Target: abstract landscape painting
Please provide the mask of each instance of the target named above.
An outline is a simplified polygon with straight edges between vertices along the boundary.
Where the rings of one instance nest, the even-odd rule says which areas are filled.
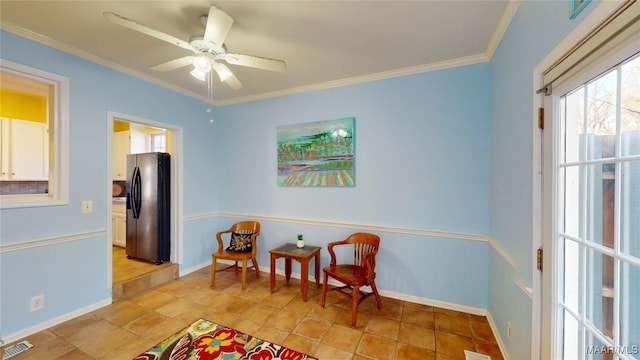
[[[292,125],[280,126],[277,130],[278,186],[287,187],[355,187],[355,178],[354,117]]]

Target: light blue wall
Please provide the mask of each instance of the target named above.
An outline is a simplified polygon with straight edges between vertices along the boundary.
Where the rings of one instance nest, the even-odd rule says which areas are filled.
[[[184,173],[192,176],[184,176],[184,214],[198,214],[216,210],[216,191],[217,185],[214,145],[217,135],[210,124],[204,103],[67,54],[2,31],[0,45],[2,58],[70,78],[69,156],[70,182],[69,204],[64,206],[6,209],[0,211],[0,242],[4,245],[62,237],[72,237],[78,234],[80,238],[66,243],[0,253],[0,333],[5,336],[62,316],[111,298],[111,290],[107,283],[107,251],[111,243],[104,233],[111,215],[107,213],[107,141],[111,135],[108,131],[107,111],[114,111],[183,128],[185,138],[183,163]],[[40,294],[45,294],[45,308],[37,312],[29,312],[29,298]],[[84,199],[93,201],[93,214],[81,214],[81,203]]]
[[[453,69],[223,107],[217,110],[216,130],[225,134],[218,145],[221,153],[233,154],[221,159],[220,183],[225,184],[225,189],[219,196],[221,209],[229,212],[298,219],[309,219],[352,224],[476,234],[488,234],[488,145],[489,64],[481,64]],[[381,231],[382,242],[379,263],[379,289],[417,297],[433,299],[480,308],[486,308],[487,242]],[[348,117],[355,117],[355,149],[356,186],[352,188],[298,188],[278,187],[276,180],[276,140],[278,126]],[[263,225],[262,245],[271,247],[294,237],[299,232],[304,233],[307,243],[325,246],[327,242],[342,239],[354,228],[338,229],[320,226],[304,227],[284,224]],[[258,261],[268,265],[268,254],[263,253]],[[326,252],[321,255],[324,266],[329,259]]]
[[[490,238],[503,249],[514,265],[510,264],[492,248],[489,263],[489,310],[512,359],[530,359],[531,350],[532,300],[514,281],[519,281],[526,287],[532,287],[533,267],[533,228],[533,206],[534,156],[533,69],[598,4],[593,2],[574,20],[569,20],[569,1],[522,1],[518,10],[491,61],[491,133]],[[506,341],[506,326],[508,320],[512,325],[512,340]]]
[[[285,216],[367,224],[482,234],[488,233],[488,168],[489,64],[481,64],[434,72],[224,107],[217,111],[216,130],[226,135],[219,142],[220,152],[234,155],[221,158],[220,181],[228,186],[220,196],[220,207],[230,212],[249,212],[261,215]],[[355,146],[356,188],[289,188],[276,186],[276,126],[332,119],[355,116]]]

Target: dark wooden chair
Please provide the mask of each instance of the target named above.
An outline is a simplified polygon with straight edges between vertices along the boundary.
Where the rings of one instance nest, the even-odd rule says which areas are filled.
[[[260,233],[260,223],[253,221],[245,221],[233,224],[229,229],[223,231],[217,232],[216,237],[218,245],[217,252],[212,253],[211,287],[214,287],[216,273],[222,271],[232,271],[236,272],[240,270],[237,262],[242,262],[242,290],[246,289],[246,278],[249,259],[252,264],[249,268],[254,268],[259,279],[260,276],[258,264],[256,260],[257,244],[256,240]],[[250,246],[248,243],[244,245],[246,251],[235,251],[230,249],[234,240],[242,238],[246,239],[250,238]],[[233,264],[217,270],[217,260],[226,260],[235,262]],[[223,234],[231,234],[228,236],[224,236],[229,238],[228,246],[225,247],[225,243],[223,240]],[[239,247],[235,246],[236,250]]]
[[[376,257],[379,247],[380,238],[376,235],[367,233],[356,233],[351,235],[346,239],[341,241],[329,243],[328,248],[331,258],[330,266],[323,268],[324,276],[321,305],[324,309],[327,291],[337,291],[352,299],[352,327],[356,327],[357,312],[359,304],[369,296],[374,295],[377,303],[378,309],[381,309],[381,299],[375,284],[375,275]],[[353,264],[337,264],[334,246],[352,245],[354,256],[354,260]],[[342,286],[328,288],[328,276],[345,285]],[[364,292],[359,289],[364,286],[371,287],[372,292]]]

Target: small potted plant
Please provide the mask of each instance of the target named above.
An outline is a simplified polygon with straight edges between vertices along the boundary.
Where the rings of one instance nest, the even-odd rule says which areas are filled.
[[[300,232],[297,236],[297,247],[299,248],[303,248],[304,246],[303,234],[300,234]]]

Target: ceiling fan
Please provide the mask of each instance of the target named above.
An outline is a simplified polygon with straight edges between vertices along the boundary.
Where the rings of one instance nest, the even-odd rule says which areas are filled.
[[[170,71],[193,64],[191,75],[204,82],[208,73],[212,70],[216,72],[222,82],[226,82],[232,89],[241,89],[243,85],[225,64],[220,61],[231,64],[278,72],[286,71],[286,65],[285,61],[243,54],[228,53],[224,42],[234,20],[226,12],[214,6],[210,6],[208,15],[203,15],[200,20],[206,28],[204,34],[193,35],[187,42],[173,36],[151,28],[120,15],[110,12],[103,13],[105,18],[114,23],[145,34],[167,42],[193,52],[195,54],[176,59],[151,67],[151,69],[162,72]]]

